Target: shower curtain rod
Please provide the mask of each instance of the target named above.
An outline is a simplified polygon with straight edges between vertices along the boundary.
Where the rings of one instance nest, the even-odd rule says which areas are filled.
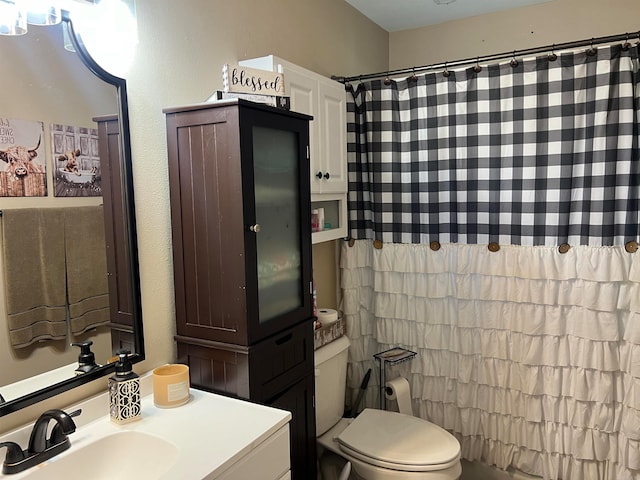
[[[412,74],[439,68],[447,68],[470,64],[512,58],[548,52],[552,55],[556,51],[595,45],[623,41],[628,42],[632,37],[636,37],[640,39],[640,32],[632,34],[627,33],[610,36],[599,37],[577,41],[554,44],[545,46],[481,56],[446,62],[387,71],[350,76],[331,76],[332,79],[342,83],[349,87],[349,82],[356,80],[363,80],[379,78],[385,78],[407,74]]]

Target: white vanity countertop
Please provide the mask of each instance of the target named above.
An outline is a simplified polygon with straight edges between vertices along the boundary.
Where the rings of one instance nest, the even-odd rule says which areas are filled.
[[[236,399],[191,389],[189,402],[179,407],[168,409],[161,409],[154,406],[151,391],[152,375],[146,375],[142,380],[142,419],[121,426],[112,422],[108,419],[108,397],[107,392],[65,409],[68,413],[82,407],[83,413],[74,419],[77,426],[76,432],[70,435],[71,448],[40,466],[32,468],[46,468],[46,464],[71,453],[92,443],[98,438],[125,431],[136,431],[160,437],[178,446],[178,461],[160,478],[167,479],[215,479],[233,464],[289,422],[292,416],[289,412]],[[0,441],[11,440],[26,448],[32,424],[1,436]],[[14,479],[27,478],[29,471],[5,477]],[[154,462],[154,458],[140,458],[140,462]],[[84,473],[86,478],[91,478],[91,471]],[[4,450],[0,454],[0,461],[4,456]],[[136,455],[134,447],[130,455]]]

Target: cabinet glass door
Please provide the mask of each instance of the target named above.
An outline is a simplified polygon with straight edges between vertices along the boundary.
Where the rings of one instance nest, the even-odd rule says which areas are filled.
[[[300,181],[298,136],[296,132],[259,126],[253,126],[254,189],[256,214],[256,231],[259,322],[263,323],[301,307],[303,303],[301,255],[300,248],[301,229],[300,220]]]

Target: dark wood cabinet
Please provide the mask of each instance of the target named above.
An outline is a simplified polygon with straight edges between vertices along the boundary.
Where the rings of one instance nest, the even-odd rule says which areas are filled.
[[[292,451],[296,451],[291,460],[292,478],[300,479],[313,480],[317,479],[316,468],[316,459],[315,416],[313,399],[314,395],[315,379],[313,373],[309,373],[268,402],[272,406],[290,411],[293,417],[297,419],[290,432]]]
[[[129,237],[127,232],[128,210],[126,202],[127,194],[123,181],[121,147],[118,115],[105,115],[92,119],[98,124],[98,146],[100,157],[100,173],[103,196],[103,204],[105,228],[105,241],[107,253],[107,265],[112,337],[112,349],[114,353],[122,349],[126,349],[132,352],[136,351],[134,339],[134,316],[131,263],[131,251],[127,241]]]
[[[299,479],[315,478],[315,416],[313,408],[314,383],[311,255],[308,116],[241,100],[166,109],[172,225],[178,361],[189,364],[192,386],[287,409],[292,412],[291,432],[292,478]]]

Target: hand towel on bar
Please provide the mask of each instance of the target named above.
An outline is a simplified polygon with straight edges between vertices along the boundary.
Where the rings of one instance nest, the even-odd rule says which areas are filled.
[[[65,339],[67,332],[66,284],[65,278],[64,214],[62,209],[56,208],[3,209],[2,220],[2,240],[6,305],[10,343],[15,348],[25,347],[37,341]]]
[[[78,335],[92,328],[107,324],[110,320],[110,316],[103,214],[102,206],[65,208],[65,241],[66,263],[70,326],[72,335]]]

